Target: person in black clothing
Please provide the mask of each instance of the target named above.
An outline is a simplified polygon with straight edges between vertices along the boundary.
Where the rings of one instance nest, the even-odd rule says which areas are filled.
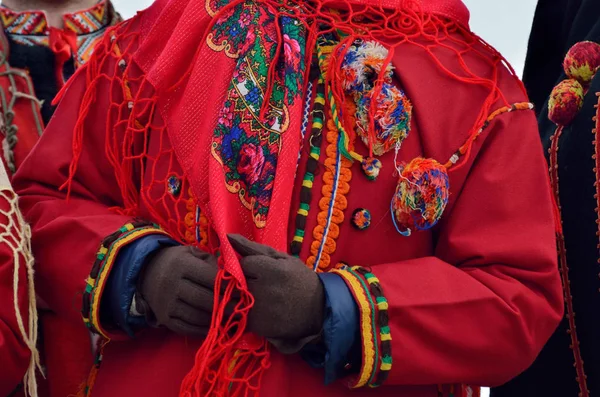
[[[600,178],[600,148],[598,103],[600,98],[600,73],[596,73],[600,63],[600,0],[539,0],[530,39],[524,75],[524,81],[532,101],[537,105],[541,137],[544,143],[550,167],[551,184],[562,220],[562,233],[558,232],[558,247],[565,299],[565,318],[536,361],[527,371],[507,384],[492,390],[492,397],[584,397],[600,395],[600,220],[599,208]]]

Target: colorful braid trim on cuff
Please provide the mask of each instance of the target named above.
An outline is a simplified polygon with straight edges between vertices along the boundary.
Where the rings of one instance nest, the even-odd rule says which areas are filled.
[[[367,386],[374,388],[383,384],[387,378],[392,366],[391,341],[388,313],[388,304],[378,279],[369,271],[360,267],[346,268],[339,270],[332,270],[332,272],[341,276],[350,290],[359,308],[359,312],[362,349],[362,362],[360,372],[356,379],[351,382],[350,388],[358,388]]]
[[[102,295],[107,279],[119,253],[120,249],[130,243],[150,234],[168,234],[157,225],[152,223],[139,221],[135,221],[125,225],[104,239],[97,253],[96,258],[89,276],[87,280],[83,298],[82,314],[84,322],[90,331],[109,339],[108,332],[102,328],[100,321],[100,304]]]

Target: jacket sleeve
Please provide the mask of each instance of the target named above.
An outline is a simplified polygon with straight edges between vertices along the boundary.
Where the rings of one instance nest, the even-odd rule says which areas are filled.
[[[83,67],[73,78],[54,116],[41,139],[15,176],[14,185],[20,196],[21,208],[32,227],[32,245],[37,264],[38,293],[52,311],[75,322],[84,321],[91,329],[107,336],[107,331],[100,328],[99,302],[114,261],[120,249],[135,240],[149,234],[160,233],[160,229],[154,225],[133,221],[130,216],[120,213],[118,208],[123,206],[119,185],[105,153],[106,119],[109,93],[108,83],[100,86],[86,122],[78,168],[72,181],[69,199],[65,191],[60,189],[67,179],[73,152],[73,133],[86,87],[86,67]]]
[[[324,381],[326,385],[333,383],[335,380],[346,377],[354,373],[354,369],[360,366],[355,364],[360,362],[360,340],[358,315],[358,308],[350,291],[342,278],[332,273],[320,273],[319,277],[325,290],[325,316],[320,341],[306,345],[301,352],[303,359],[314,368],[324,369]]]
[[[112,325],[124,331],[131,337],[135,337],[135,331],[148,325],[145,313],[136,312],[135,300],[139,276],[144,267],[155,253],[164,247],[178,245],[178,243],[167,236],[155,234],[143,237],[134,242],[129,244],[119,253],[109,277],[105,292],[102,297],[102,323]]]
[[[449,207],[435,233],[436,239],[434,255],[396,263],[354,265],[371,266],[366,277],[354,272],[356,276],[348,285],[353,289],[362,314],[366,309],[361,304],[361,283],[366,291],[372,283],[384,294],[373,303],[387,312],[385,330],[360,326],[363,341],[371,339],[391,342],[391,356],[377,370],[388,371],[386,384],[412,385],[450,384],[495,385],[502,384],[526,369],[533,361],[558,324],[563,312],[562,290],[557,265],[554,218],[547,172],[533,112],[521,111],[506,114],[495,120],[487,131],[487,138],[476,143],[481,146],[478,153],[462,176],[451,175],[451,184],[454,178],[464,178],[462,189],[453,191],[453,206]],[[382,354],[363,344],[363,365],[375,354]]]

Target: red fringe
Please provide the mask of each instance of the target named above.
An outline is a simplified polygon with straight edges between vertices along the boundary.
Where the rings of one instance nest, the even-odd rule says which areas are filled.
[[[258,395],[260,388],[262,375],[269,366],[269,351],[266,341],[244,334],[248,313],[254,302],[253,298],[246,288],[242,288],[236,280],[223,269],[218,272],[214,290],[220,291],[224,283],[227,285],[222,298],[216,293],[214,305],[215,309],[210,330],[203,344],[197,353],[194,366],[183,380],[180,391],[180,397],[205,396],[237,396]],[[234,310],[234,314],[225,321],[225,308],[231,302],[232,296],[238,290],[241,294],[241,299]]]

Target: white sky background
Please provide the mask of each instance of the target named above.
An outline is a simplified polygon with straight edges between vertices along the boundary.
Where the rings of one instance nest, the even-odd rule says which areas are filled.
[[[513,66],[521,75],[525,59],[529,33],[537,0],[506,0],[495,2],[488,0],[463,0],[471,12],[471,29],[501,52]],[[126,18],[133,16],[137,10],[145,8],[151,4],[153,0],[112,0],[118,10]]]

